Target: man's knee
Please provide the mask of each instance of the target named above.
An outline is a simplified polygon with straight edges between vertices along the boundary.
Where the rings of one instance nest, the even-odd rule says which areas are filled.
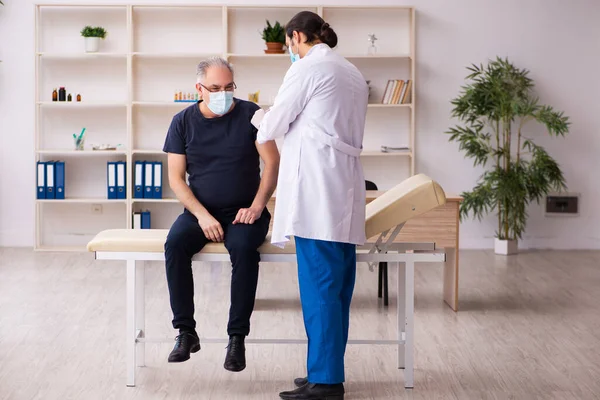
[[[190,257],[194,255],[189,253],[191,252],[189,241],[192,235],[190,233],[183,230],[174,230],[172,229],[167,236],[164,246],[165,256],[168,262],[168,260],[179,257]]]
[[[256,245],[256,241],[249,237],[242,237],[238,236],[232,238],[226,243],[226,247],[230,254],[249,256],[256,254],[259,254],[257,250],[259,246]]]
[[[182,238],[183,240],[183,236],[182,234],[178,232],[174,232],[171,230],[167,236],[164,246],[165,253],[169,253],[175,251],[182,248],[183,243]]]
[[[240,255],[246,257],[258,257],[258,248],[262,245],[264,238],[257,232],[255,232],[251,229],[245,229],[242,231],[230,232],[229,237],[226,237],[226,241],[225,245],[227,249],[232,256]]]

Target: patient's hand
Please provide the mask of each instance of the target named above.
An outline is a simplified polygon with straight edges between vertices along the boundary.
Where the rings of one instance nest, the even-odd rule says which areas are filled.
[[[224,239],[224,233],[221,225],[213,216],[207,213],[198,217],[198,222],[206,237],[210,240],[214,242],[222,242]]]
[[[244,224],[252,224],[259,219],[263,211],[256,208],[249,207],[251,208],[243,208],[239,210],[233,224],[243,223]]]

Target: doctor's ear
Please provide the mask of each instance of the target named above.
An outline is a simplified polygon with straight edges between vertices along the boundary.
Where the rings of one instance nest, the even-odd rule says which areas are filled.
[[[199,98],[201,99],[202,97],[202,88],[198,82],[195,86],[198,93]]]
[[[294,30],[291,35],[288,39],[290,46],[293,44],[299,45],[301,37],[300,35],[300,32]]]

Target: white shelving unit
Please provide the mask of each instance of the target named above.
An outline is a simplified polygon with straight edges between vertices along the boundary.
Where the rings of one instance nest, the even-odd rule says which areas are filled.
[[[34,101],[36,113],[35,146],[36,161],[61,160],[66,164],[65,200],[36,200],[36,250],[83,250],[86,243],[101,229],[132,228],[131,213],[142,210],[151,210],[152,228],[168,228],[183,209],[168,186],[166,156],[162,151],[165,136],[173,115],[194,103],[177,103],[173,101],[175,91],[194,92],[196,66],[200,60],[213,56],[222,56],[234,65],[237,97],[246,100],[249,93],[260,91],[259,105],[268,109],[290,64],[289,54],[269,55],[264,53],[265,45],[260,35],[266,19],[284,24],[300,11],[309,10],[318,13],[336,30],[339,40],[336,50],[356,65],[371,83],[371,95],[362,157],[366,179],[373,181],[383,190],[415,173],[415,10],[411,7],[372,7],[316,6],[302,7],[246,5],[222,6],[157,4],[147,5],[107,5],[99,4],[37,4],[35,8],[35,66],[36,92]],[[136,199],[132,197],[133,167],[136,160],[163,161],[163,199]],[[127,199],[108,201],[106,191],[106,161],[127,161]],[[411,104],[382,104],[383,94],[389,79],[412,80]],[[85,25],[102,26],[108,31],[98,53],[84,53],[84,40],[79,33]],[[52,102],[52,90],[63,86],[73,97],[73,102]],[[75,151],[72,134],[79,132],[86,127],[86,146],[84,151]],[[367,34],[377,34],[377,55],[367,55]],[[121,145],[116,151],[92,151],[91,144]],[[395,153],[380,152],[381,145],[394,147],[408,146],[409,150]],[[75,102],[76,94],[81,94],[82,102]]]

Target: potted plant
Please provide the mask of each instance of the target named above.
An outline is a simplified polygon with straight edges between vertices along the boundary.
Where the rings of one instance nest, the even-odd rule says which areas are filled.
[[[84,38],[85,42],[85,48],[86,52],[97,52],[99,47],[100,39],[104,39],[106,36],[106,32],[104,28],[98,27],[87,26],[82,29],[81,34]]]
[[[464,199],[460,207],[461,219],[471,214],[480,220],[486,213],[496,211],[498,228],[495,234],[495,253],[504,255],[516,253],[518,240],[522,238],[527,218],[527,206],[534,201],[538,202],[552,190],[558,192],[566,189],[565,179],[557,162],[540,146],[534,143],[533,137],[525,129],[527,123],[534,121],[542,125],[548,135],[565,137],[570,125],[568,118],[548,105],[541,105],[533,93],[534,84],[527,70],[517,68],[506,59],[497,58],[485,67],[473,65],[467,68],[471,72],[466,78],[471,81],[464,86],[460,95],[451,101],[453,107],[452,116],[457,118],[464,124],[449,129],[450,141],[458,142],[460,150],[464,150],[466,156],[473,159],[475,166],[489,166],[472,190],[461,194]]]
[[[265,51],[266,54],[283,54],[284,52],[283,47],[285,43],[285,31],[278,21],[272,26],[268,19],[266,22],[266,26],[262,32],[262,39],[266,42],[267,48]]]

